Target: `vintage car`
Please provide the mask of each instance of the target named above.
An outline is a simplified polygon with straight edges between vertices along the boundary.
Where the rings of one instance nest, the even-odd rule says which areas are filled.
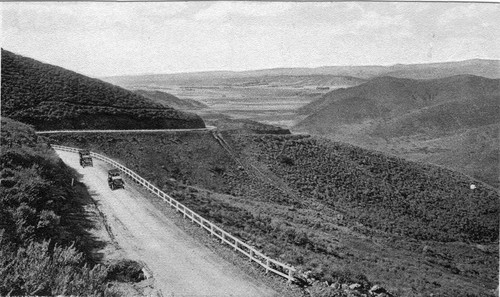
[[[108,183],[109,187],[113,190],[120,188],[124,188],[124,182],[120,175],[120,171],[117,169],[112,169],[108,171]]]
[[[80,160],[80,165],[83,167],[89,166],[93,166],[93,161],[89,150],[80,150],[79,153],[79,158],[80,156],[79,162]]]

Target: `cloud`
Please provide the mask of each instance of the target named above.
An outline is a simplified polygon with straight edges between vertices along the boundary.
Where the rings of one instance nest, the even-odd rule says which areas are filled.
[[[478,21],[485,17],[489,18],[493,17],[497,18],[499,15],[500,9],[498,5],[485,4],[470,4],[468,5],[459,5],[447,10],[439,17],[438,22],[438,26],[449,26],[456,22],[466,22],[474,19]]]
[[[3,27],[16,27],[20,30],[46,31],[69,30],[73,28],[78,28],[81,30],[101,30],[104,28],[120,25],[135,27],[157,22],[166,18],[170,18],[179,14],[188,8],[188,4],[184,2],[143,3],[131,2],[108,2],[104,3],[90,2],[66,2],[60,3],[54,2],[32,3],[12,2],[14,3],[3,3],[2,9],[3,23]]]
[[[238,16],[257,17],[265,17],[276,16],[284,13],[294,5],[288,2],[261,3],[259,2],[216,2],[207,8],[198,12],[194,16],[194,20],[222,20],[234,15]]]
[[[425,3],[297,2],[177,2],[173,3],[101,2],[2,3],[2,46],[14,52],[77,71],[97,76],[139,73],[158,73],[221,69],[236,70],[275,67],[363,64],[384,64],[421,62],[428,57],[429,47],[433,46],[433,59],[449,60],[445,52],[452,48],[452,56],[462,60],[475,55],[475,50],[481,57],[498,58],[498,20],[493,17],[499,10],[491,10],[492,5],[480,4],[476,7],[468,4]],[[437,24],[442,16],[447,24],[441,29]],[[458,52],[453,46],[465,48]]]

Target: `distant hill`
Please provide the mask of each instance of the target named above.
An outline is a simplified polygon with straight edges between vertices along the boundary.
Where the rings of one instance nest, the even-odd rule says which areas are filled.
[[[160,104],[121,88],[99,80],[87,77],[60,67],[42,63],[38,61],[18,55],[2,49],[1,73],[2,101],[2,116],[6,116],[34,126],[38,130],[67,129],[149,129],[172,128],[197,128],[204,127],[204,122],[197,115],[178,111]]]
[[[497,122],[500,111],[500,80],[496,80],[467,75],[461,75],[442,79],[430,80],[421,80],[401,79],[389,77],[376,78],[364,84],[351,88],[334,90],[324,95],[319,99],[299,109],[299,113],[310,115],[297,125],[310,130],[327,131],[339,125],[366,123],[372,121],[369,125],[377,124],[374,133],[380,136],[384,133],[388,136],[406,136],[421,133],[425,134],[446,132],[466,128],[472,128]]]
[[[189,99],[181,99],[171,94],[165,92],[159,91],[136,90],[132,92],[137,94],[150,99],[156,103],[160,104],[166,107],[170,107],[181,110],[192,110],[206,108],[209,106],[195,100]]]
[[[452,147],[469,129],[481,134],[486,127],[500,123],[500,80],[468,75],[462,75],[445,78],[429,80],[417,80],[388,77],[375,78],[364,84],[351,88],[334,90],[300,109],[299,113],[308,116],[297,124],[297,129],[316,134],[326,135],[335,139],[341,139],[360,145],[385,151],[390,148],[391,152],[415,159],[431,161],[452,168],[458,168],[463,172],[477,177],[494,185],[498,185],[498,177],[492,176],[498,169],[498,155],[486,154],[497,162],[479,162],[486,166],[483,172],[490,172],[486,176],[478,173],[478,164],[473,161],[478,156],[458,154],[466,159],[460,162]],[[431,139],[441,139],[439,147],[433,151],[425,151]],[[492,134],[484,132],[487,142],[492,142]],[[417,157],[413,152],[423,149],[425,154]],[[466,163],[466,167],[456,165]]]
[[[333,77],[363,80],[386,76],[401,78],[422,79],[433,79],[465,74],[480,76],[493,79],[500,78],[500,60],[473,59],[464,61],[436,63],[410,64],[398,64],[390,66],[328,66],[313,68],[280,68],[245,71],[215,71],[184,73],[166,74],[131,75],[108,77],[103,78],[103,80],[125,87],[136,86],[160,86],[166,83],[173,85],[184,85],[188,84],[199,85],[216,85],[231,84],[238,80],[252,78],[260,78],[270,81],[280,80],[284,77],[322,77],[327,79]],[[351,86],[356,84],[352,82]]]
[[[458,75],[474,75],[489,78],[500,78],[500,61],[496,60],[473,59],[464,61],[439,63],[406,65],[402,64],[395,65],[391,67],[389,72],[385,72],[383,75],[402,78],[423,79],[445,78],[446,77]]]

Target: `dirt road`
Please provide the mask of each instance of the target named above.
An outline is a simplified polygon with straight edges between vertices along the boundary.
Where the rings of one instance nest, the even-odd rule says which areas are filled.
[[[110,190],[107,184],[107,170],[111,168],[104,162],[94,159],[94,167],[82,168],[78,163],[78,154],[60,151],[56,151],[63,161],[82,175],[81,181],[85,184],[105,215],[112,232],[118,244],[128,258],[143,261],[153,273],[157,289],[161,290],[163,296],[246,296],[251,297],[276,295],[274,291],[267,287],[256,283],[232,265],[196,241],[179,228],[140,193],[131,182],[125,184],[125,189]]]

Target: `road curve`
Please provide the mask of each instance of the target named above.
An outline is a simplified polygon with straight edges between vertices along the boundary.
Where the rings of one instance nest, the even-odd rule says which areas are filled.
[[[172,220],[159,211],[146,197],[137,190],[132,182],[126,183],[125,188],[113,191],[107,185],[107,171],[111,167],[104,162],[94,159],[94,167],[82,168],[79,164],[78,155],[70,152],[56,151],[62,160],[69,166],[73,168],[82,176],[80,181],[84,183],[104,214],[119,246],[124,251],[128,258],[143,261],[153,273],[156,289],[160,289],[164,296],[239,296],[243,297],[272,296],[277,295],[274,291],[262,284],[258,284],[229,263],[192,238],[174,224]]]
[[[201,131],[211,131],[217,128],[214,126],[206,126],[206,128],[179,129],[151,129],[129,130],[63,130],[41,131],[36,131],[35,134],[45,134],[66,133],[137,133],[160,132],[178,132]]]

